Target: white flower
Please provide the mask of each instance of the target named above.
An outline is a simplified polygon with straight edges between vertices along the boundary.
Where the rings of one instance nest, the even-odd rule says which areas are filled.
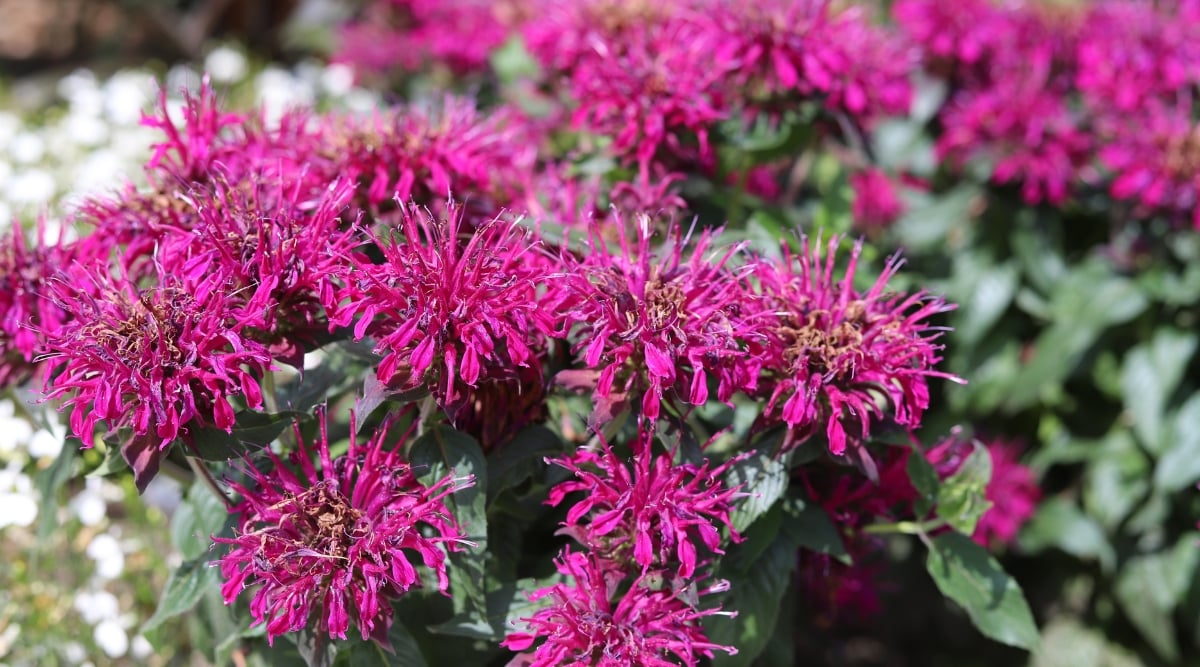
[[[145,660],[153,653],[154,649],[150,642],[143,636],[139,634],[132,639],[130,651],[132,657],[138,660]]]
[[[210,52],[205,60],[204,68],[214,81],[222,83],[232,83],[243,79],[246,75],[248,69],[246,59],[240,52],[235,49],[225,46],[217,48]]]
[[[140,69],[126,72],[119,72],[111,77],[104,85],[104,109],[108,117],[113,123],[121,125],[135,125],[140,122],[141,114],[152,98],[156,89],[153,75]]]
[[[36,518],[38,510],[37,502],[28,494],[24,493],[0,492],[0,529],[12,525],[25,527],[31,525]]]
[[[70,500],[70,508],[84,525],[92,526],[101,522],[105,517],[107,510],[107,503],[102,493],[101,486],[102,479],[97,478],[87,478],[85,488]]]
[[[62,127],[68,137],[77,144],[85,146],[96,146],[106,141],[109,135],[108,126],[99,118],[93,115],[73,111],[62,120]]]
[[[321,85],[327,94],[338,97],[343,96],[350,92],[354,86],[354,72],[352,67],[343,63],[335,63],[324,68],[321,77]]]
[[[7,151],[10,157],[18,163],[31,164],[40,161],[44,155],[46,150],[45,141],[38,135],[32,132],[25,131],[18,134],[11,139]]]
[[[94,640],[104,653],[111,658],[116,658],[125,655],[129,649],[129,640],[125,631],[117,621],[109,619],[101,622],[95,626],[93,633]]]
[[[0,403],[0,452],[13,452],[19,447],[26,446],[33,434],[33,429],[29,422],[25,419],[14,415],[15,407],[11,400],[3,399]]]
[[[114,619],[118,617],[120,611],[118,599],[110,592],[103,590],[95,591],[81,591],[76,594],[73,602],[73,606],[87,624],[94,625],[106,619]]]
[[[33,434],[29,441],[28,447],[30,456],[34,458],[56,458],[60,454],[64,444],[64,437],[47,430],[39,430]]]
[[[6,195],[11,202],[22,204],[45,204],[56,192],[56,181],[49,172],[38,168],[19,171],[8,183]]]
[[[101,533],[93,537],[86,550],[86,555],[96,562],[96,575],[103,579],[113,579],[121,575],[124,569],[124,555],[119,543],[111,534]]]

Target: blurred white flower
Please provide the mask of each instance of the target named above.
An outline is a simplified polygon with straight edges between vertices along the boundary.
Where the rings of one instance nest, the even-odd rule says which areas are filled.
[[[62,122],[62,127],[69,139],[77,144],[85,146],[96,146],[106,141],[109,135],[108,125],[102,120],[94,115],[72,112],[65,117]]]
[[[245,56],[236,49],[226,46],[221,46],[209,53],[205,60],[204,68],[214,81],[222,83],[231,83],[239,81],[245,77],[248,70],[247,62]]]
[[[0,111],[0,149],[6,148],[21,128],[22,124],[21,118],[10,112],[4,111]]]
[[[264,122],[270,127],[276,127],[284,112],[293,107],[312,105],[315,99],[315,92],[312,84],[293,75],[289,72],[278,67],[267,67],[254,79],[258,102],[263,110]]]
[[[121,575],[124,569],[124,554],[118,541],[111,535],[107,533],[101,533],[93,537],[86,550],[86,555],[96,562],[96,575],[103,579],[113,579]]]
[[[24,527],[32,524],[37,517],[38,507],[37,502],[27,493],[0,492],[0,529],[12,525]]]
[[[101,650],[112,659],[125,655],[129,649],[129,640],[125,631],[117,621],[110,619],[101,622],[95,626],[93,633],[94,640]]]
[[[20,448],[26,447],[33,434],[32,425],[25,419],[15,415],[15,405],[10,399],[0,399],[0,452],[13,452]]]
[[[333,96],[344,96],[354,88],[354,72],[352,67],[343,63],[336,63],[326,66],[321,76],[321,86],[326,93]]]
[[[44,155],[46,149],[44,139],[32,132],[26,131],[18,134],[10,140],[7,152],[14,161],[23,164],[30,164],[40,161]]]
[[[63,645],[62,650],[63,656],[67,662],[78,664],[83,662],[86,658],[86,650],[79,642],[71,641]]]
[[[52,175],[44,169],[36,168],[18,171],[8,182],[6,189],[6,196],[10,202],[21,204],[46,204],[56,192],[56,182]]]
[[[69,101],[77,97],[97,90],[97,82],[95,74],[88,69],[80,68],[59,80],[57,86],[57,92],[60,97]]]
[[[37,430],[29,440],[28,447],[30,456],[34,458],[56,458],[61,452],[64,445],[64,437],[47,430]]]
[[[79,519],[85,525],[91,526],[100,523],[104,518],[107,512],[107,503],[103,495],[101,486],[103,479],[92,477],[85,480],[85,488],[72,498],[69,505],[71,510]]]
[[[153,75],[148,72],[140,70],[115,73],[104,85],[104,108],[109,119],[114,123],[121,125],[135,125],[140,122],[141,115],[157,91]]]
[[[118,617],[120,610],[118,599],[110,592],[102,590],[82,591],[76,593],[73,603],[75,609],[87,624],[94,625],[106,619],[114,619]]]
[[[133,658],[139,660],[144,660],[150,656],[154,651],[152,644],[143,636],[139,634],[132,638],[130,653]]]

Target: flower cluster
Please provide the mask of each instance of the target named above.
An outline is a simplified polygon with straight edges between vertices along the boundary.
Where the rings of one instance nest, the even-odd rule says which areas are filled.
[[[723,592],[729,585],[722,581],[704,585],[711,575],[710,555],[722,554],[719,524],[727,527],[730,541],[742,540],[728,519],[740,489],[726,487],[720,479],[737,458],[714,468],[672,462],[678,452],[655,452],[653,432],[642,427],[632,445],[632,467],[603,439],[601,451],[580,450],[568,458],[548,460],[572,472],[576,478],[552,487],[547,503],[557,506],[579,491],[586,495],[571,506],[560,532],[575,538],[587,551],[564,550],[557,562],[559,573],[572,577],[573,585],[559,583],[530,594],[531,602],[548,596],[553,602],[530,617],[520,619],[526,630],[510,633],[503,644],[514,651],[534,649],[525,662],[532,665],[586,664],[609,665],[661,665],[670,654],[692,666],[700,655],[711,657],[715,649],[735,654],[737,648],[709,642],[698,620],[720,612],[718,607],[700,607],[699,596]]]
[[[221,592],[228,605],[247,587],[259,586],[250,605],[256,623],[265,623],[269,639],[302,629],[315,616],[319,634],[344,639],[353,622],[365,640],[370,637],[384,644],[393,617],[389,600],[422,582],[408,554],[415,552],[436,575],[440,592],[447,593],[446,549],[457,549],[464,541],[462,532],[446,505],[444,498],[474,481],[446,476],[428,487],[419,482],[401,454],[401,445],[388,445],[388,430],[397,422],[393,417],[379,427],[366,443],[358,443],[352,434],[348,452],[333,459],[324,412],[319,414],[319,437],[314,448],[297,435],[299,447],[291,458],[291,468],[273,452],[267,452],[273,466],[268,473],[246,466],[252,484],[230,483],[243,498],[235,509],[239,525],[233,538],[215,538],[232,547],[219,561],[225,582]]]

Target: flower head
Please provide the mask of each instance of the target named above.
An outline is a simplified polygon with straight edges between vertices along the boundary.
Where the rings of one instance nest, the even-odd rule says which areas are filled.
[[[282,633],[301,630],[313,619],[320,634],[344,639],[353,622],[364,637],[383,642],[393,618],[390,601],[421,582],[411,558],[414,553],[437,575],[441,593],[448,589],[445,550],[463,543],[463,534],[445,504],[446,496],[473,483],[473,479],[448,476],[427,487],[420,482],[401,455],[402,445],[387,446],[387,432],[397,419],[387,419],[365,444],[356,441],[352,427],[350,449],[335,459],[331,457],[324,412],[318,414],[320,431],[315,448],[297,435],[299,450],[291,456],[291,467],[268,450],[273,466],[267,473],[245,465],[252,484],[231,483],[244,499],[233,510],[238,516],[237,529],[233,538],[213,538],[231,549],[218,561],[225,581],[221,592],[227,604],[232,603],[245,587],[259,586],[249,606],[256,623],[265,623],[269,642]]]
[[[735,459],[711,469],[707,461],[700,466],[672,463],[672,452],[654,453],[651,447],[653,435],[644,429],[639,436],[630,465],[605,442],[600,452],[582,449],[567,458],[548,460],[574,473],[576,479],[559,483],[549,491],[548,504],[559,505],[572,492],[586,493],[569,509],[563,530],[609,561],[632,565],[634,570],[663,569],[678,563],[678,576],[689,580],[697,568],[698,546],[702,545],[711,553],[722,554],[719,523],[728,527],[733,542],[741,539],[730,523],[730,513],[739,489],[724,487],[723,475]]]
[[[559,572],[574,579],[572,584],[558,583],[530,594],[531,602],[549,598],[551,603],[523,621],[528,631],[509,634],[501,646],[520,652],[536,647],[524,663],[531,667],[666,667],[679,664],[695,667],[702,657],[712,658],[714,650],[737,654],[736,647],[718,645],[708,640],[699,622],[703,617],[723,613],[716,609],[700,609],[686,599],[727,589],[727,582],[721,582],[698,592],[683,582],[663,577],[661,573],[647,572],[640,575],[626,588],[620,584],[627,578],[620,571],[611,569],[599,556],[566,551],[556,562]]]
[[[757,374],[752,357],[744,353],[742,338],[746,331],[740,320],[742,284],[727,264],[740,245],[709,254],[713,236],[706,230],[684,256],[689,239],[675,226],[665,248],[651,248],[652,231],[649,217],[640,215],[633,239],[619,225],[616,251],[602,238],[600,226],[591,227],[589,255],[581,260],[568,259],[569,266],[558,287],[565,308],[559,322],[564,330],[575,327],[576,351],[589,369],[600,369],[595,381],[596,419],[610,418],[613,406],[640,392],[642,412],[649,421],[658,417],[661,403],[671,392],[694,406],[708,401],[710,373],[717,379],[717,399],[727,402],[735,391],[752,385]]]
[[[923,292],[907,295],[886,292],[887,283],[902,265],[898,257],[893,257],[873,285],[865,293],[854,288],[854,276],[863,243],[857,241],[842,280],[835,279],[834,265],[839,239],[830,239],[825,252],[806,238],[798,256],[785,249],[782,262],[762,260],[754,268],[765,311],[773,316],[760,321],[769,340],[764,357],[763,391],[768,397],[765,418],[783,422],[789,428],[789,442],[797,436],[810,436],[823,423],[831,452],[840,456],[847,446],[846,422],[855,425],[863,441],[868,438],[871,424],[887,416],[879,400],[884,398],[897,425],[916,429],[929,402],[928,377],[958,378],[933,370],[938,360],[937,330],[928,319],[954,307]]]
[[[481,382],[515,378],[518,366],[538,369],[535,379],[540,382],[540,354],[551,322],[537,292],[550,270],[530,233],[515,222],[496,218],[472,230],[463,223],[462,210],[452,202],[445,218],[437,218],[414,204],[404,206],[398,229],[391,239],[376,239],[383,261],[377,265],[365,256],[356,257],[345,288],[339,292],[331,321],[344,327],[354,322],[354,337],[374,336],[378,352],[385,355],[376,372],[380,380],[406,390],[428,386],[451,417],[466,396],[465,387],[477,387]]]
[[[48,279],[57,272],[70,265],[75,254],[72,248],[61,243],[46,243],[44,220],[39,220],[36,239],[31,245],[20,225],[14,224],[0,242],[0,388],[19,383],[29,378],[38,366],[37,357],[45,351],[44,342],[45,336],[56,331],[65,324],[68,314],[48,296]]]
[[[228,299],[228,281],[201,258],[180,274],[160,275],[154,288],[140,288],[126,278],[115,279],[93,274],[70,281],[64,274],[54,281],[51,294],[70,319],[47,339],[47,397],[69,395],[64,404],[75,407],[69,420],[74,434],[90,447],[96,424],[103,419],[111,432],[127,427],[134,435],[151,439],[161,450],[194,425],[212,425],[228,431],[235,425],[231,398],[238,397],[251,409],[262,406],[259,378],[271,366],[267,348],[243,335],[244,320]]]
[[[885,172],[877,168],[869,168],[850,176],[849,183],[855,194],[851,210],[854,221],[862,227],[873,228],[890,226],[904,211],[904,205],[897,196],[892,181]]]

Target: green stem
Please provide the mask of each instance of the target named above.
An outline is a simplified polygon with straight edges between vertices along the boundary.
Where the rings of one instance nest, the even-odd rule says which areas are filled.
[[[204,464],[196,458],[192,456],[185,456],[185,458],[198,479],[219,499],[222,501],[228,510],[233,507],[233,503],[227,494],[222,490],[214,477]]]

